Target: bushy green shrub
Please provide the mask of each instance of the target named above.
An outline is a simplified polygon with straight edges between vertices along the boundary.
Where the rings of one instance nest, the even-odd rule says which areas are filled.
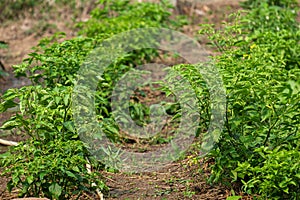
[[[30,139],[22,143],[15,147],[7,154],[2,155],[1,165],[6,170],[2,173],[8,177],[11,177],[8,186],[9,192],[15,187],[21,189],[19,196],[43,196],[56,199],[68,199],[72,196],[81,195],[83,191],[93,191],[99,188],[104,192],[107,189],[98,173],[88,173],[86,166],[88,163],[89,155],[83,143],[78,140],[78,136],[72,122],[72,117],[70,108],[71,104],[71,96],[72,88],[68,86],[57,85],[54,88],[46,87],[45,88],[40,85],[32,86],[25,86],[19,89],[9,89],[2,97],[0,112],[4,112],[9,108],[18,105],[20,111],[2,125],[1,129],[12,130],[17,129],[25,133]],[[19,98],[19,104],[15,101]]]
[[[251,194],[260,194],[261,198],[274,199],[299,199],[299,145],[300,95],[299,91],[300,85],[299,79],[300,75],[299,45],[300,35],[299,25],[295,20],[294,10],[289,8],[285,9],[273,5],[261,4],[261,6],[252,10],[235,23],[226,26],[222,31],[217,32],[210,26],[206,26],[200,33],[207,33],[223,54],[215,57],[217,67],[222,75],[227,94],[227,107],[225,123],[225,129],[220,138],[215,149],[209,155],[214,158],[215,163],[212,167],[212,174],[209,180],[211,182],[222,181],[229,184],[230,181],[242,183],[244,190]],[[265,17],[271,15],[273,11],[277,13],[270,23],[266,21]],[[262,18],[257,15],[257,11],[264,13]]]
[[[274,32],[286,29],[290,30],[292,29],[296,30],[299,29],[299,25],[297,23],[296,19],[299,8],[297,5],[297,1],[291,0],[284,3],[284,1],[275,1],[278,3],[273,3],[266,0],[260,1],[255,0],[253,3],[256,6],[250,7],[252,11],[248,13],[246,18],[244,18],[246,27],[249,28],[249,31],[254,32],[275,31]]]
[[[244,8],[249,9],[254,9],[258,7],[262,4],[266,4],[270,6],[276,6],[284,8],[288,8],[289,9],[297,7],[298,2],[296,1],[298,0],[260,0],[262,1],[254,0],[247,0],[242,2],[241,3],[241,4]]]
[[[172,5],[171,7],[169,2],[164,0],[157,4],[148,2],[142,3],[137,3],[139,2],[132,3],[128,0],[122,1],[117,1],[115,0],[111,1],[103,0],[104,8],[98,8],[94,9],[91,13],[91,19],[86,22],[80,23],[77,25],[80,27],[84,27],[80,33],[91,37],[92,36],[100,35],[104,33],[110,35],[138,28],[155,27],[167,27],[172,28],[172,24],[178,26],[183,25],[175,22],[177,21],[170,20],[171,11]]]
[[[12,177],[11,178],[7,186],[9,191],[11,192],[13,188],[20,188],[20,196],[37,196],[47,197],[53,199],[70,199],[77,196],[81,196],[85,192],[90,192],[99,189],[104,193],[107,189],[105,183],[101,180],[102,178],[98,172],[89,173],[86,167],[86,150],[80,141],[74,140],[64,141],[60,139],[54,139],[46,143],[45,143],[40,140],[33,140],[22,143],[15,147],[13,149],[9,154],[5,154],[5,156],[1,163],[4,167],[11,166],[3,172]]]

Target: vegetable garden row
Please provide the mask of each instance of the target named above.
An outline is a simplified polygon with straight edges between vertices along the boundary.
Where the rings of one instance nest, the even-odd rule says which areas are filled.
[[[231,22],[218,30],[211,24],[200,25],[198,34],[208,38],[211,42],[212,47],[220,53],[211,58],[221,75],[226,92],[226,110],[223,129],[212,150],[206,155],[205,159],[212,161],[211,174],[208,183],[214,184],[219,182],[229,186],[235,182],[247,193],[258,199],[300,199],[300,154],[299,149],[300,129],[300,26],[296,19],[299,6],[297,0],[247,0],[242,3],[244,10],[231,16]],[[1,128],[26,135],[28,139],[1,155],[1,166],[4,170],[3,175],[9,177],[8,190],[19,187],[21,196],[47,197],[53,199],[67,199],[98,190],[105,194],[109,189],[101,177],[101,170],[114,170],[90,156],[88,148],[80,139],[74,121],[72,110],[72,93],[78,80],[77,72],[91,51],[107,39],[125,31],[134,29],[151,27],[166,28],[179,31],[186,22],[182,17],[171,17],[170,5],[165,0],[158,3],[133,3],[128,0],[99,0],[99,8],[93,9],[90,20],[77,24],[80,31],[78,37],[60,42],[65,34],[59,33],[42,40],[21,64],[14,66],[14,74],[18,77],[28,77],[33,85],[9,89],[0,98],[0,112],[4,113],[11,108],[19,108],[10,119],[3,124]],[[113,142],[122,144],[127,142],[117,126],[112,114],[111,101],[112,92],[119,78],[131,69],[141,64],[150,62],[162,56],[163,52],[153,49],[142,49],[130,52],[124,58],[120,58],[107,68],[97,86],[95,97],[95,106],[97,118],[105,133]],[[196,65],[183,63],[172,67],[188,80],[198,99],[198,112],[201,119],[196,136],[201,138],[202,133],[208,129],[211,111],[209,93],[201,74],[196,69]],[[140,104],[131,113],[136,122],[149,117],[149,109]],[[177,117],[181,107],[176,107],[170,114]],[[93,165],[94,170],[90,173],[86,165]],[[162,88],[167,93],[168,89]]]

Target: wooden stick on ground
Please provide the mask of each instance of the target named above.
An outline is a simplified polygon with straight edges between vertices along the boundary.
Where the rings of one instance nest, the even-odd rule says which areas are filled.
[[[97,187],[96,192],[97,194],[100,199],[100,200],[104,200],[103,194]],[[88,173],[91,173],[91,166],[89,161],[87,157],[86,159],[87,161],[86,168],[88,171]],[[92,186],[96,186],[96,185],[93,181]]]
[[[16,146],[19,144],[17,142],[5,140],[4,139],[0,139],[0,144],[8,146]]]

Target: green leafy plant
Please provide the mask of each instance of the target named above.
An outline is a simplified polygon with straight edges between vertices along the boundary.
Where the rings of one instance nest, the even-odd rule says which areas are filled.
[[[12,177],[7,187],[10,192],[14,187],[21,188],[20,196],[43,196],[56,199],[68,199],[72,196],[81,195],[85,191],[94,191],[99,188],[104,192],[107,188],[100,178],[99,174],[95,173],[88,173],[86,166],[88,163],[88,153],[83,143],[78,140],[78,136],[71,120],[71,113],[70,108],[71,100],[70,95],[72,87],[62,86],[53,88],[44,88],[39,85],[37,86],[25,86],[20,89],[10,89],[1,97],[6,100],[1,103],[1,113],[10,108],[19,105],[19,111],[9,120],[4,123],[1,128],[7,130],[18,129],[30,136],[29,140],[14,147],[6,158],[1,161],[1,165],[5,168],[4,175]],[[21,103],[15,102],[17,97]]]
[[[238,182],[242,184],[245,191],[251,194],[259,194],[261,198],[274,199],[290,198],[295,199],[299,198],[299,187],[298,182],[299,166],[298,162],[299,158],[298,150],[299,146],[299,116],[300,111],[299,102],[299,83],[300,64],[298,55],[300,51],[298,43],[299,39],[299,24],[295,21],[294,8],[282,8],[276,5],[270,5],[263,3],[254,8],[231,24],[227,24],[223,30],[216,32],[212,26],[204,26],[200,32],[207,35],[222,54],[215,57],[216,65],[222,74],[227,93],[227,108],[225,120],[225,128],[215,148],[209,155],[215,159],[209,182],[223,181],[223,183]],[[277,17],[267,22],[265,17],[275,12]],[[257,17],[259,12],[263,13]]]
[[[292,29],[296,30],[300,28],[298,26],[296,20],[298,7],[296,1],[292,1],[294,6],[288,6],[291,5],[287,3],[286,6],[281,7],[276,4],[271,4],[266,1],[255,1],[258,5],[252,8],[251,10],[244,19],[246,23],[245,26],[247,26],[251,32],[257,32],[272,31],[277,32],[286,29]]]
[[[145,2],[141,3],[135,2],[133,3],[128,0],[123,1],[113,0],[102,0],[103,8],[97,8],[91,11],[91,19],[86,22],[79,23],[77,27],[84,27],[81,32],[81,34],[85,34],[88,36],[93,36],[100,35],[104,33],[109,34],[115,34],[120,32],[134,29],[138,28],[153,27],[159,27],[178,28],[187,22],[183,20],[179,22],[170,19],[172,6],[168,1],[164,0],[159,3],[155,3]]]
[[[55,139],[48,142],[46,147],[40,140],[31,140],[25,143],[21,143],[10,152],[1,162],[4,167],[11,166],[5,170],[4,173],[12,177],[8,185],[8,190],[10,191],[15,187],[20,189],[20,196],[38,196],[47,197],[53,199],[69,199],[75,196],[79,196],[86,192],[94,191],[98,188],[103,192],[107,190],[106,185],[101,181],[101,177],[99,173],[94,172],[90,174],[87,170],[86,166],[87,162],[85,156],[85,148],[80,141],[73,140],[65,141],[59,139]],[[16,158],[18,162],[15,161]]]
[[[258,7],[260,5],[265,3],[269,5],[270,6],[278,6],[284,8],[293,8],[297,7],[298,2],[295,0],[264,0],[260,1],[254,0],[248,0],[241,2],[241,5],[245,8],[250,9],[254,9]]]

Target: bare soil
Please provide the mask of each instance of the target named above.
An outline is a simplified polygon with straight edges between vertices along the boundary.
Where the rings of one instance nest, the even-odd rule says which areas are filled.
[[[189,154],[188,158],[169,164],[159,171],[135,174],[102,172],[110,191],[105,199],[146,199],[198,199],[224,199],[232,194],[231,187],[222,185],[208,185],[205,180],[209,175],[209,162],[193,162],[195,154]],[[12,65],[20,64],[27,54],[31,52],[33,46],[37,45],[40,39],[47,36],[51,36],[54,32],[61,31],[65,32],[68,38],[76,36],[76,29],[73,28],[74,21],[84,20],[88,18],[88,9],[79,15],[76,20],[72,19],[72,11],[62,8],[53,16],[48,18],[43,15],[26,15],[21,19],[12,21],[8,21],[0,25],[0,41],[4,41],[8,43],[9,49],[0,49],[0,58],[6,69],[8,76],[0,79],[0,94],[9,88],[18,87],[29,84],[29,80],[15,78],[12,73]],[[222,22],[226,21],[229,14],[234,11],[241,8],[236,0],[215,1],[193,1],[199,3],[191,3],[191,1],[180,1],[174,13],[186,14],[191,17],[193,23],[183,28],[184,32],[188,35],[196,37],[199,23],[214,23],[221,27]],[[13,191],[11,194],[4,190],[8,180],[4,177],[0,177],[0,199],[6,200],[16,198],[18,190]],[[0,138],[15,141],[20,141],[24,140],[22,135],[0,132]],[[10,114],[0,114],[0,125],[9,118]],[[87,194],[81,199],[97,199],[97,196],[93,194]],[[253,199],[245,194],[244,196],[238,189],[234,192],[243,196],[243,199]],[[0,146],[0,153],[6,152],[8,147]]]

